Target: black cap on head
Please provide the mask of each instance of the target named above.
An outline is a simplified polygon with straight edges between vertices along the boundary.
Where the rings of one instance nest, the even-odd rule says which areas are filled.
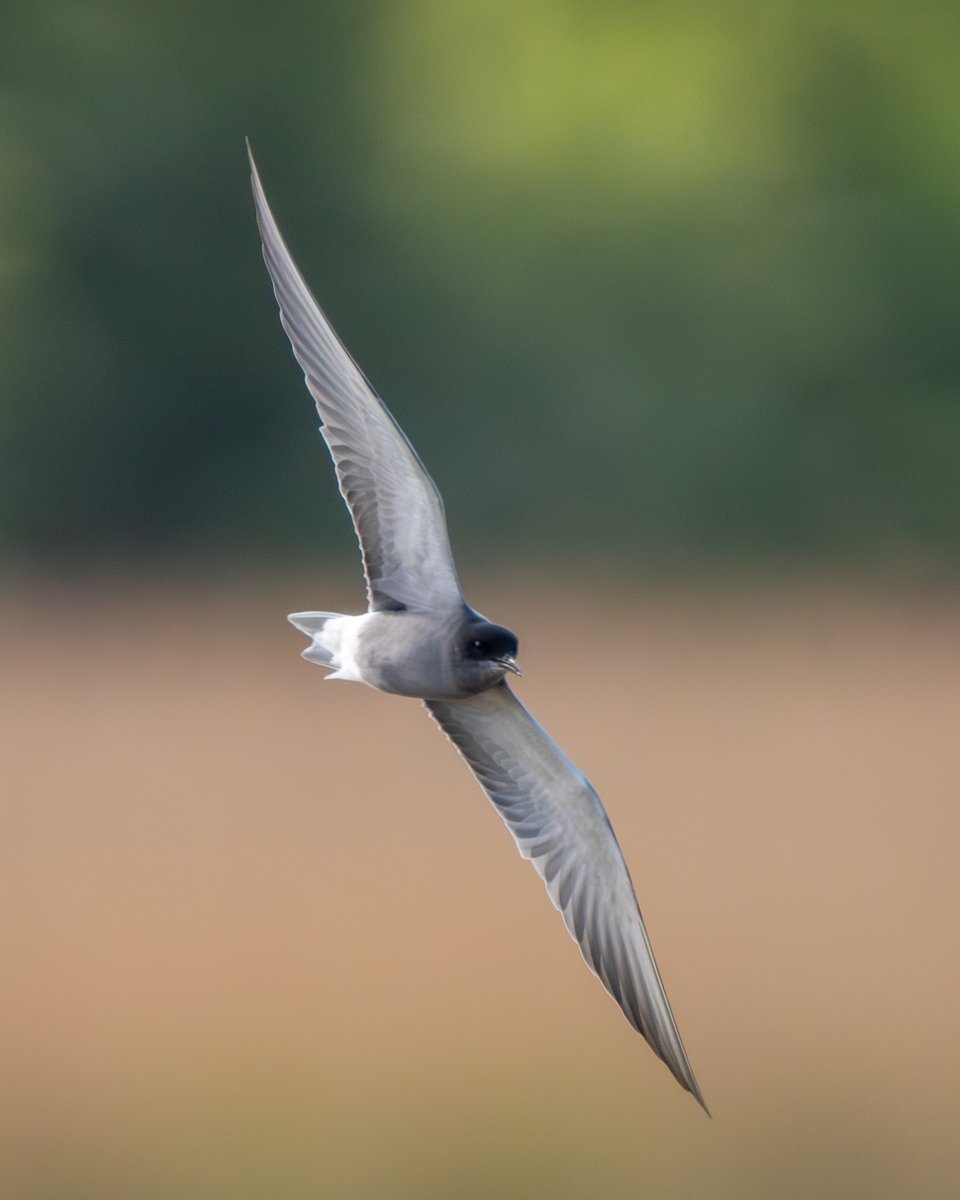
[[[471,623],[466,632],[466,643],[464,649],[466,656],[478,660],[496,660],[506,657],[515,658],[518,648],[518,641],[515,635],[504,627],[483,621]]]

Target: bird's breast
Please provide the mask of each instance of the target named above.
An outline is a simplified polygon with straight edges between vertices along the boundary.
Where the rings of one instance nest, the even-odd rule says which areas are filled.
[[[359,630],[355,651],[358,673],[364,682],[384,692],[419,698],[458,698],[466,693],[457,681],[454,652],[455,644],[448,621],[431,614],[406,611],[372,614]]]

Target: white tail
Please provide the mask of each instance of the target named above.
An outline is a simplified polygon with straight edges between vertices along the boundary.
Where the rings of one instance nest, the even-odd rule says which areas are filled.
[[[324,632],[328,622],[342,621],[346,619],[342,614],[327,612],[303,612],[288,615],[288,620],[299,630],[311,638],[312,644],[302,652],[302,657],[310,661],[335,670],[341,666],[338,653],[340,640],[339,631],[329,630],[325,637]]]

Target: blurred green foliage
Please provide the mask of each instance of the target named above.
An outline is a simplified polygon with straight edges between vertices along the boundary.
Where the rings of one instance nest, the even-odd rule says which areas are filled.
[[[163,551],[292,556],[319,544],[322,554],[351,554],[352,540],[304,387],[280,329],[260,259],[242,142],[249,133],[278,219],[321,304],[418,447],[445,494],[455,545],[481,538],[491,554],[590,544],[646,564],[789,557],[950,564],[960,533],[960,11],[954,3],[835,0],[803,3],[443,0],[186,4],[183,0],[5,0],[0,29],[0,542],[7,557],[60,561]]]

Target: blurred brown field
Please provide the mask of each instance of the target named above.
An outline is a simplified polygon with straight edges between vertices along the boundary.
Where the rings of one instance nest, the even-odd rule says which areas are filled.
[[[525,676],[516,690],[599,788],[625,851],[681,1030],[715,1120],[708,1121],[629,1028],[582,963],[537,880],[466,770],[417,705],[338,683],[296,657],[303,640],[282,621],[287,610],[359,606],[359,587],[313,581],[181,583],[119,579],[87,586],[38,581],[8,589],[0,604],[4,648],[0,964],[0,1194],[19,1200],[260,1197],[949,1197],[958,1184],[960,827],[960,599],[835,581],[659,587],[624,582],[589,595],[568,593],[546,575],[536,587],[488,579],[468,590],[476,606],[519,631]]]

